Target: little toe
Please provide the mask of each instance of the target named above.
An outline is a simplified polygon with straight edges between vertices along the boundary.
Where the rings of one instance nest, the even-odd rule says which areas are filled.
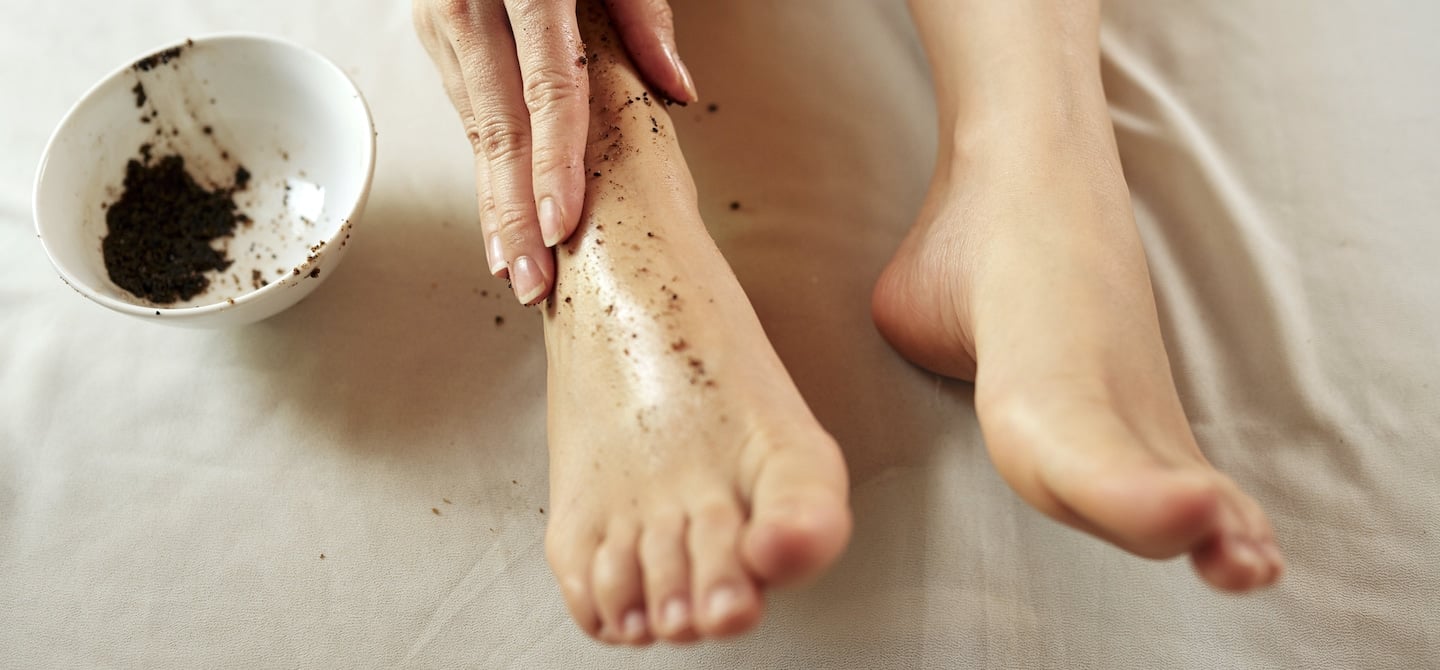
[[[768,454],[751,495],[751,518],[745,529],[741,547],[746,564],[752,573],[767,585],[792,585],[813,579],[836,560],[848,542],[853,525],[848,505],[848,481],[844,465],[831,438],[823,434],[814,439],[828,448],[811,449],[806,445],[794,448],[780,448]]]
[[[600,618],[593,599],[591,584],[592,566],[599,541],[599,535],[592,531],[567,528],[552,523],[547,529],[546,540],[546,553],[548,562],[560,588],[567,607],[578,626],[589,636],[596,637],[600,634]]]
[[[740,511],[733,502],[703,504],[691,517],[687,535],[689,554],[692,558],[691,573],[692,614],[697,631],[707,637],[730,637],[749,630],[759,619],[762,606],[754,581],[741,564],[737,553],[738,537],[742,522]]]
[[[684,515],[677,512],[673,514],[659,514],[648,520],[640,538],[639,552],[643,573],[646,608],[652,634],[661,639],[673,642],[690,642],[697,638],[691,611],[689,558],[686,547]]]
[[[639,530],[633,522],[617,521],[612,523],[596,553],[592,573],[592,587],[595,605],[600,621],[599,637],[602,641],[621,644],[642,644],[650,641],[647,618],[645,612],[642,575],[637,550]]]

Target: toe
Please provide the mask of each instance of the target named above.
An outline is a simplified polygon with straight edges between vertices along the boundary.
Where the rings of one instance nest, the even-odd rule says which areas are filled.
[[[1267,586],[1275,581],[1283,569],[1283,561],[1274,545],[1270,525],[1257,505],[1231,484],[1230,492],[1221,508],[1218,531],[1214,536],[1198,546],[1192,554],[1192,562],[1198,574],[1206,581],[1218,589],[1239,592]]]
[[[1201,473],[1189,473],[1158,466],[1144,466],[1131,469],[1119,468],[1096,476],[1089,486],[1067,492],[1087,521],[1101,529],[1096,533],[1132,553],[1152,559],[1164,559],[1186,554],[1216,532],[1219,499],[1211,477]]]
[[[641,534],[639,546],[640,563],[642,567],[647,614],[651,631],[658,638],[673,642],[687,642],[696,639],[692,616],[689,561],[685,535],[686,527],[684,515],[676,511],[657,514],[648,520]]]
[[[599,640],[621,644],[643,644],[650,641],[644,600],[642,575],[637,550],[639,528],[632,522],[620,520],[612,522],[603,541],[596,552],[592,570],[592,585],[594,601],[600,622]]]
[[[848,478],[839,450],[828,435],[820,434],[809,443],[775,450],[766,457],[751,495],[751,518],[745,529],[741,547],[746,564],[752,573],[767,585],[793,585],[811,580],[832,564],[844,549],[850,536],[852,523],[848,505]]]
[[[1138,555],[1158,559],[1182,555],[1216,534],[1220,495],[1216,476],[1192,457],[1169,464],[1154,455],[1159,452],[1188,453],[1188,445],[1180,442],[1147,442],[1136,435],[1107,402],[1022,398],[992,399],[983,404],[980,417],[993,463],[1014,489],[1030,503],[1053,518],[1100,537]]]
[[[567,528],[553,523],[547,530],[546,541],[547,560],[556,578],[568,609],[577,625],[588,635],[595,637],[600,633],[600,621],[592,595],[591,582],[592,566],[599,541],[599,534],[592,529]]]
[[[714,501],[700,504],[691,515],[687,536],[687,548],[691,559],[691,592],[694,604],[692,609],[696,630],[706,637],[728,637],[750,630],[758,620],[761,612],[761,600],[754,581],[741,564],[738,555],[738,536],[743,522],[739,508],[735,501]]]
[[[1220,535],[1203,544],[1192,553],[1192,562],[1198,574],[1207,582],[1218,589],[1237,592],[1246,591],[1266,584],[1274,572],[1262,549],[1250,539],[1231,535]]]

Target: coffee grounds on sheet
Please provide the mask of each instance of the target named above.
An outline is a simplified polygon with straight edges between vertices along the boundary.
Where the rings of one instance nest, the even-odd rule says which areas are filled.
[[[102,242],[103,258],[111,281],[133,294],[160,305],[189,299],[205,291],[211,281],[203,273],[227,269],[232,263],[225,253],[210,246],[214,240],[232,235],[237,224],[250,220],[238,211],[232,195],[245,187],[251,176],[243,166],[237,169],[233,188],[209,190],[199,185],[186,171],[183,157],[173,155],[151,160],[149,144],[140,148],[141,158],[128,161],[121,197],[106,210],[107,233]]]

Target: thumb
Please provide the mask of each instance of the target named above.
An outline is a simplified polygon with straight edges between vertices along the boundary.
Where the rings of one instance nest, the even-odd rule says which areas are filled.
[[[698,101],[698,95],[690,73],[679,57],[675,43],[675,35],[672,9],[666,0],[606,0],[614,23],[626,48],[644,79],[675,101],[685,103]]]

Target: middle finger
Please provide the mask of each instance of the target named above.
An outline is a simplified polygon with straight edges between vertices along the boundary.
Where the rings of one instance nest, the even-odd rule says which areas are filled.
[[[487,161],[495,235],[486,243],[499,245],[517,297],[522,304],[535,304],[548,293],[554,273],[553,252],[544,245],[536,217],[531,174],[531,137],[529,113],[524,103],[520,68],[515,44],[503,6],[497,2],[474,3],[470,26],[452,28],[451,40],[464,78],[471,108],[466,131],[479,160]]]

